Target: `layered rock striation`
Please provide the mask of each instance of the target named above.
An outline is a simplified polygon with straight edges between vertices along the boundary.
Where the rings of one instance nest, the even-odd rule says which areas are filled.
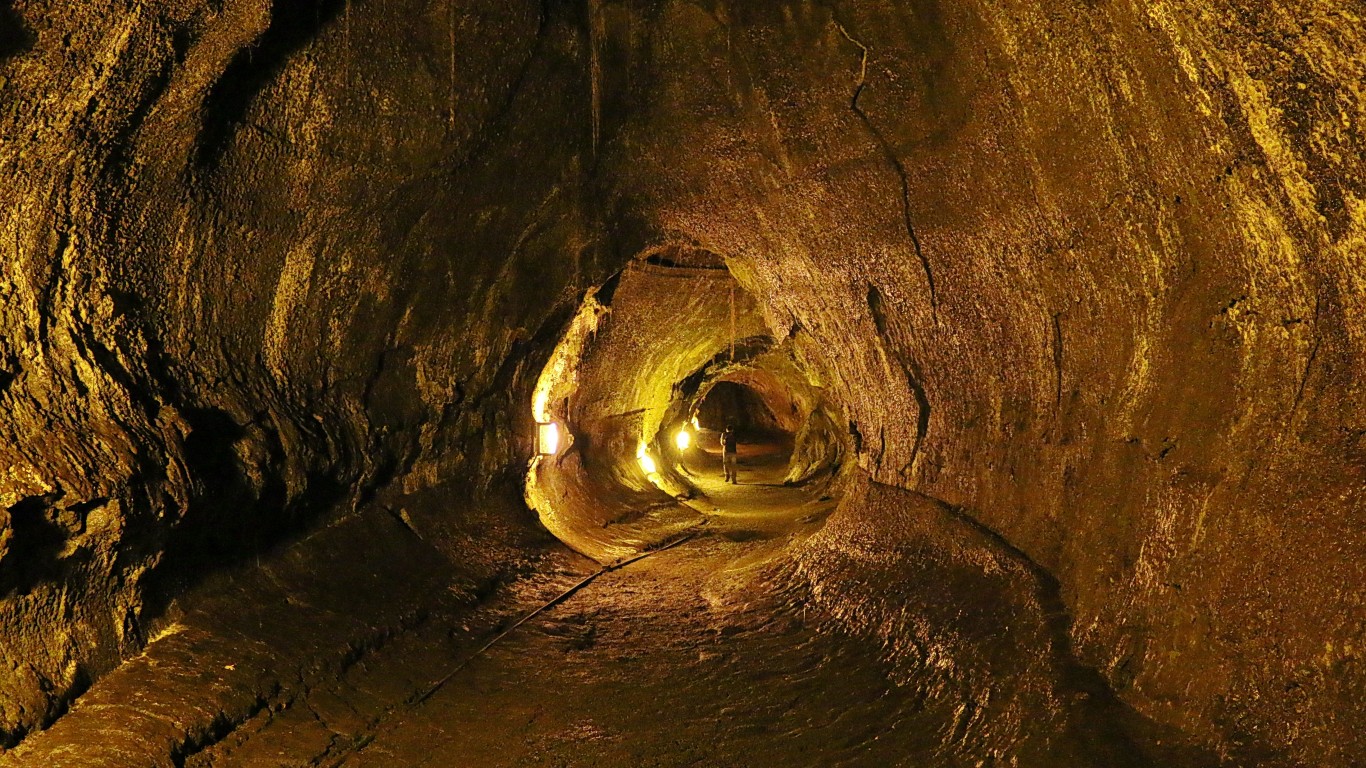
[[[415,499],[407,519],[465,571],[495,574],[537,524],[519,493],[531,447],[534,382],[584,297],[640,253],[669,244],[717,253],[752,297],[770,334],[819,366],[865,478],[800,562],[828,611],[875,635],[926,604],[913,563],[865,588],[848,575],[849,553],[948,540],[952,569],[1001,563],[1036,601],[1054,672],[1085,670],[1124,707],[1234,765],[1351,765],[1363,759],[1366,413],[1363,404],[1366,65],[1360,7],[1332,2],[993,3],[376,0],[93,1],[74,8],[41,0],[0,5],[0,254],[0,744],[13,745],[143,645],[170,601],[201,578],[382,500]],[[927,637],[891,633],[888,652],[913,666]],[[950,585],[938,598],[973,606]]]

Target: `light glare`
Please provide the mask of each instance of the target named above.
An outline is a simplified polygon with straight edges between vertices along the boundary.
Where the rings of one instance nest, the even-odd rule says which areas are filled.
[[[675,438],[675,442],[679,450],[686,451],[689,447],[691,443],[691,434],[686,428],[684,429],[680,429]]]
[[[646,443],[640,443],[637,452],[637,457],[639,465],[646,475],[656,474],[657,470],[657,466],[653,458],[647,452]]]
[[[543,455],[553,455],[559,452],[560,440],[560,436],[558,423],[543,423],[538,425],[538,452]]]

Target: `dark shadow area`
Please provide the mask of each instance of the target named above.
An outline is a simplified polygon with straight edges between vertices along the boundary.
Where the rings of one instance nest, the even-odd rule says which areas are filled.
[[[222,569],[285,546],[316,523],[318,517],[332,509],[345,493],[345,487],[330,475],[319,472],[309,473],[304,491],[295,499],[290,501],[284,479],[284,449],[274,429],[260,424],[239,425],[228,413],[215,409],[190,409],[183,414],[193,429],[185,441],[185,455],[194,481],[188,510],[166,537],[163,560],[148,578],[143,620],[159,618],[177,595]],[[249,436],[248,426],[266,439],[268,466],[258,469],[255,483],[234,447]]]
[[[680,246],[676,244],[671,244],[645,256],[644,261],[649,264],[657,266],[686,269],[727,270],[725,259],[718,255],[705,250]]]
[[[31,49],[36,43],[36,35],[28,28],[23,19],[13,8],[13,0],[0,0],[0,61],[19,55]]]
[[[728,425],[733,426],[742,433],[756,437],[765,434],[780,432],[786,434],[781,428],[775,415],[758,392],[742,384],[723,380],[714,386],[699,405],[696,416],[700,427],[718,432]]]
[[[196,163],[200,169],[212,169],[229,144],[255,98],[280,72],[289,58],[316,37],[326,25],[339,17],[346,7],[345,0],[276,0],[271,7],[271,23],[255,44],[239,50],[205,98],[203,125],[198,144]]]
[[[9,507],[8,512],[11,538],[0,552],[0,596],[15,592],[26,594],[42,581],[56,577],[59,571],[58,556],[66,539],[66,532],[55,518],[54,505],[60,494],[49,494],[27,498]]]

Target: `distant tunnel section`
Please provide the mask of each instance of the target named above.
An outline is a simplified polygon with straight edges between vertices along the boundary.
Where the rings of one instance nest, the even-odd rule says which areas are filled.
[[[719,431],[730,425],[744,433],[759,435],[785,432],[789,434],[795,431],[793,422],[785,417],[788,411],[779,404],[776,413],[760,392],[742,383],[728,380],[717,382],[700,402],[696,411],[700,428]]]
[[[541,375],[532,408],[539,448],[528,470],[524,496],[545,527],[576,551],[605,562],[640,551],[706,522],[706,514],[689,501],[699,496],[698,481],[714,470],[709,461],[725,423],[734,421],[752,452],[764,445],[776,479],[789,484],[831,481],[844,463],[842,411],[815,382],[824,380],[770,332],[756,299],[739,285],[721,258],[704,251],[672,247],[641,256],[601,287],[586,296]]]

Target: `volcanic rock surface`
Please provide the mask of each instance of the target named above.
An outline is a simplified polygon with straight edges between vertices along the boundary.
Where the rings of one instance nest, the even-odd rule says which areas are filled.
[[[561,539],[600,564],[701,531],[701,537],[647,560],[647,578],[701,579],[697,557],[743,557],[746,543],[722,537],[666,441],[696,394],[728,377],[782,390],[804,417],[789,478],[837,506],[765,553],[760,597],[732,616],[745,633],[770,626],[869,664],[852,677],[873,692],[877,675],[948,724],[908,765],[991,759],[1028,765],[1160,764],[1354,767],[1366,754],[1366,229],[1366,8],[1349,0],[1004,1],[690,0],[1,0],[0,15],[0,747],[2,764],[181,765],[350,670],[360,658],[404,637],[455,659],[479,645],[461,613],[569,556],[525,500],[537,382],[590,299],[603,309],[601,330],[586,337],[573,395],[550,405],[576,439],[561,463],[574,489],[558,512],[584,531],[612,520],[594,501],[659,518],[626,537]],[[740,331],[719,307],[632,279],[648,271],[717,272],[739,288]],[[612,323],[617,289],[623,317],[651,302],[679,311],[651,328]],[[105,755],[59,750],[94,733],[133,735]],[[415,680],[376,711],[403,711],[430,680],[400,665]],[[651,482],[630,442],[644,442],[663,466]]]

